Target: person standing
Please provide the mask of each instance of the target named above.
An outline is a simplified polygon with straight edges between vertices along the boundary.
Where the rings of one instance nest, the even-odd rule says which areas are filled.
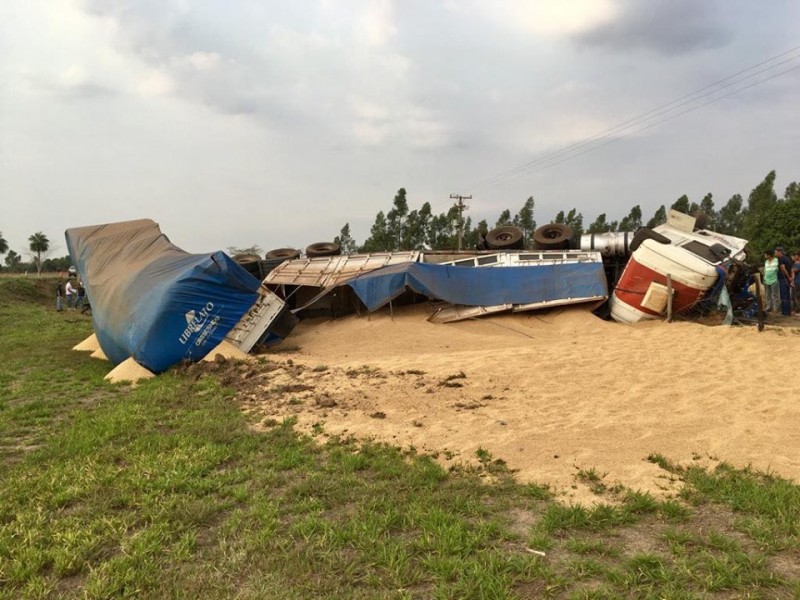
[[[76,295],[76,290],[72,282],[71,277],[67,282],[65,288],[65,292],[67,308],[72,310],[73,305]]]
[[[794,256],[793,266],[791,274],[792,276],[792,280],[793,310],[796,315],[800,313],[800,251],[797,251]]]
[[[56,290],[56,310],[60,313],[63,309],[63,305],[64,287],[63,280],[59,279]]]
[[[84,309],[86,291],[82,281],[78,280],[77,284],[75,308],[83,312],[83,307]]]
[[[780,306],[781,313],[785,316],[791,316],[792,312],[791,301],[791,288],[792,278],[791,273],[793,266],[792,260],[786,256],[782,247],[776,247],[775,254],[779,264],[778,278],[779,282]]]
[[[764,285],[766,289],[766,311],[771,312],[779,309],[780,303],[780,292],[778,280],[779,262],[772,250],[765,251],[764,276]]]

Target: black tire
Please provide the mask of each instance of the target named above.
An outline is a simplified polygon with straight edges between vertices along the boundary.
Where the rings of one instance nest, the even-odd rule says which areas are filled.
[[[629,246],[630,252],[634,252],[640,246],[642,242],[648,239],[655,241],[662,244],[670,244],[671,240],[665,236],[654,231],[648,228],[641,228],[635,234]]]
[[[541,250],[548,250],[569,249],[573,237],[573,231],[568,225],[561,223],[552,223],[540,227],[536,229],[533,236],[535,247]]]
[[[272,260],[276,259],[289,260],[299,258],[300,254],[300,251],[292,248],[279,248],[268,251],[265,256],[265,260]]]
[[[524,249],[524,235],[521,228],[514,226],[501,226],[490,231],[485,235],[486,243],[489,249],[498,250]]]
[[[694,230],[704,230],[708,226],[709,220],[709,215],[701,211],[694,212],[695,221]]]
[[[257,262],[261,260],[260,256],[255,254],[238,254],[233,257],[234,261],[240,264],[244,264],[248,263]]]
[[[306,256],[311,258],[315,257],[336,256],[341,254],[341,249],[338,244],[331,242],[320,242],[309,245],[305,250]]]
[[[241,254],[233,257],[233,260],[255,277],[261,279],[261,270],[260,263],[261,259],[259,255],[251,254]]]

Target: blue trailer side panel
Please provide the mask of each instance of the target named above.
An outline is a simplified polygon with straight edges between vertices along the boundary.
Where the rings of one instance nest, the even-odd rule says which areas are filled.
[[[424,295],[456,304],[472,306],[493,306],[503,304],[525,304],[574,298],[594,298],[608,295],[607,284],[602,262],[542,265],[538,266],[484,268],[418,263],[407,263],[385,267],[362,275],[347,283],[371,312],[399,295],[407,288]]]

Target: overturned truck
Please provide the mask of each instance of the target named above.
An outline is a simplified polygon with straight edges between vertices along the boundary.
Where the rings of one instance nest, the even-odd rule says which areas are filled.
[[[514,312],[580,303],[618,321],[628,323],[664,315],[669,304],[676,313],[686,311],[719,292],[743,264],[748,241],[697,228],[696,219],[671,210],[668,222],[653,229],[581,236],[578,241],[564,224],[545,225],[534,232],[534,249],[524,249],[519,228],[500,227],[483,237],[484,249],[470,252],[419,251],[342,255],[330,244],[313,244],[304,255],[286,248],[268,254],[265,262],[256,257],[238,262],[221,251],[192,255],[172,244],[153,221],[147,219],[74,228],[65,231],[69,252],[82,277],[92,309],[95,333],[103,353],[116,365],[130,358],[156,374],[183,360],[197,361],[226,340],[244,352],[285,339],[300,316],[337,316],[420,299],[431,303],[431,322],[444,323],[507,311]]]
[[[666,223],[651,229],[640,229],[631,245],[631,256],[614,287],[609,303],[610,314],[617,322],[628,323],[663,317],[667,314],[686,314],[703,303],[734,291],[746,269],[748,245],[747,240],[699,228],[695,217],[671,210]]]
[[[183,360],[195,361],[201,359],[226,339],[247,353],[257,343],[286,336],[294,321],[282,300],[262,286],[261,282],[221,251],[205,254],[190,254],[172,244],[152,219],[70,228],[65,233],[69,253],[83,280],[91,306],[94,330],[103,353],[115,365],[131,357],[138,363],[156,374]]]
[[[568,225],[557,223],[542,226],[533,233],[533,250],[524,247],[522,230],[513,226],[501,226],[481,236],[477,249],[469,252],[437,251],[390,252],[341,256],[336,251],[324,256],[309,252],[303,258],[297,250],[280,265],[271,265],[263,282],[290,305],[294,313],[303,316],[336,316],[422,298],[432,303],[432,322],[450,322],[499,312],[529,310],[569,304],[590,303],[598,315],[626,323],[666,315],[669,304],[674,314],[684,314],[723,291],[724,286],[733,284],[743,269],[748,241],[703,229],[699,219],[671,210],[666,224],[631,232],[614,232],[583,235],[576,239]]]

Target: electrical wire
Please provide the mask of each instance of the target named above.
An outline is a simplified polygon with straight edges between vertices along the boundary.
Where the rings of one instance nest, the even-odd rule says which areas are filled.
[[[687,94],[624,121],[606,130],[511,169],[483,180],[469,187],[468,191],[472,192],[516,179],[518,174],[528,174],[531,169],[559,158],[564,158],[546,166],[546,168],[582,154],[588,151],[605,145],[605,143],[595,143],[630,129],[634,130],[613,139],[617,139],[648,128],[659,123],[747,89],[753,85],[745,86],[715,99],[646,126],[640,129],[635,129],[655,118],[669,113],[730,87],[744,83],[761,74],[800,58],[800,54],[796,54],[778,62],[773,62],[778,59],[797,52],[800,46],[797,46]],[[755,85],[794,70],[795,67],[783,71],[772,76],[758,80]],[[740,78],[740,76],[768,64],[768,66]]]
[[[572,159],[629,136],[641,132],[688,113],[699,109],[746,90],[760,84],[800,68],[800,64],[765,78],[753,82],[748,85],[719,96],[701,104],[692,107],[639,128],[612,138],[578,152],[551,162],[540,165],[536,168],[519,173],[498,183],[505,183],[517,180],[550,168],[568,160]]]
[[[487,178],[467,188],[468,193],[484,190],[517,180],[542,171],[607,145],[701,108],[797,69],[800,65],[789,68],[698,104],[696,102],[731,87],[745,83],[762,74],[800,58],[800,46],[796,46],[666,103],[660,105],[602,131],[555,151],[548,153],[509,170]],[[431,203],[431,210],[433,215],[449,210],[449,201]],[[669,114],[683,107],[690,107],[674,114]],[[663,116],[665,117],[652,122],[652,120]]]

